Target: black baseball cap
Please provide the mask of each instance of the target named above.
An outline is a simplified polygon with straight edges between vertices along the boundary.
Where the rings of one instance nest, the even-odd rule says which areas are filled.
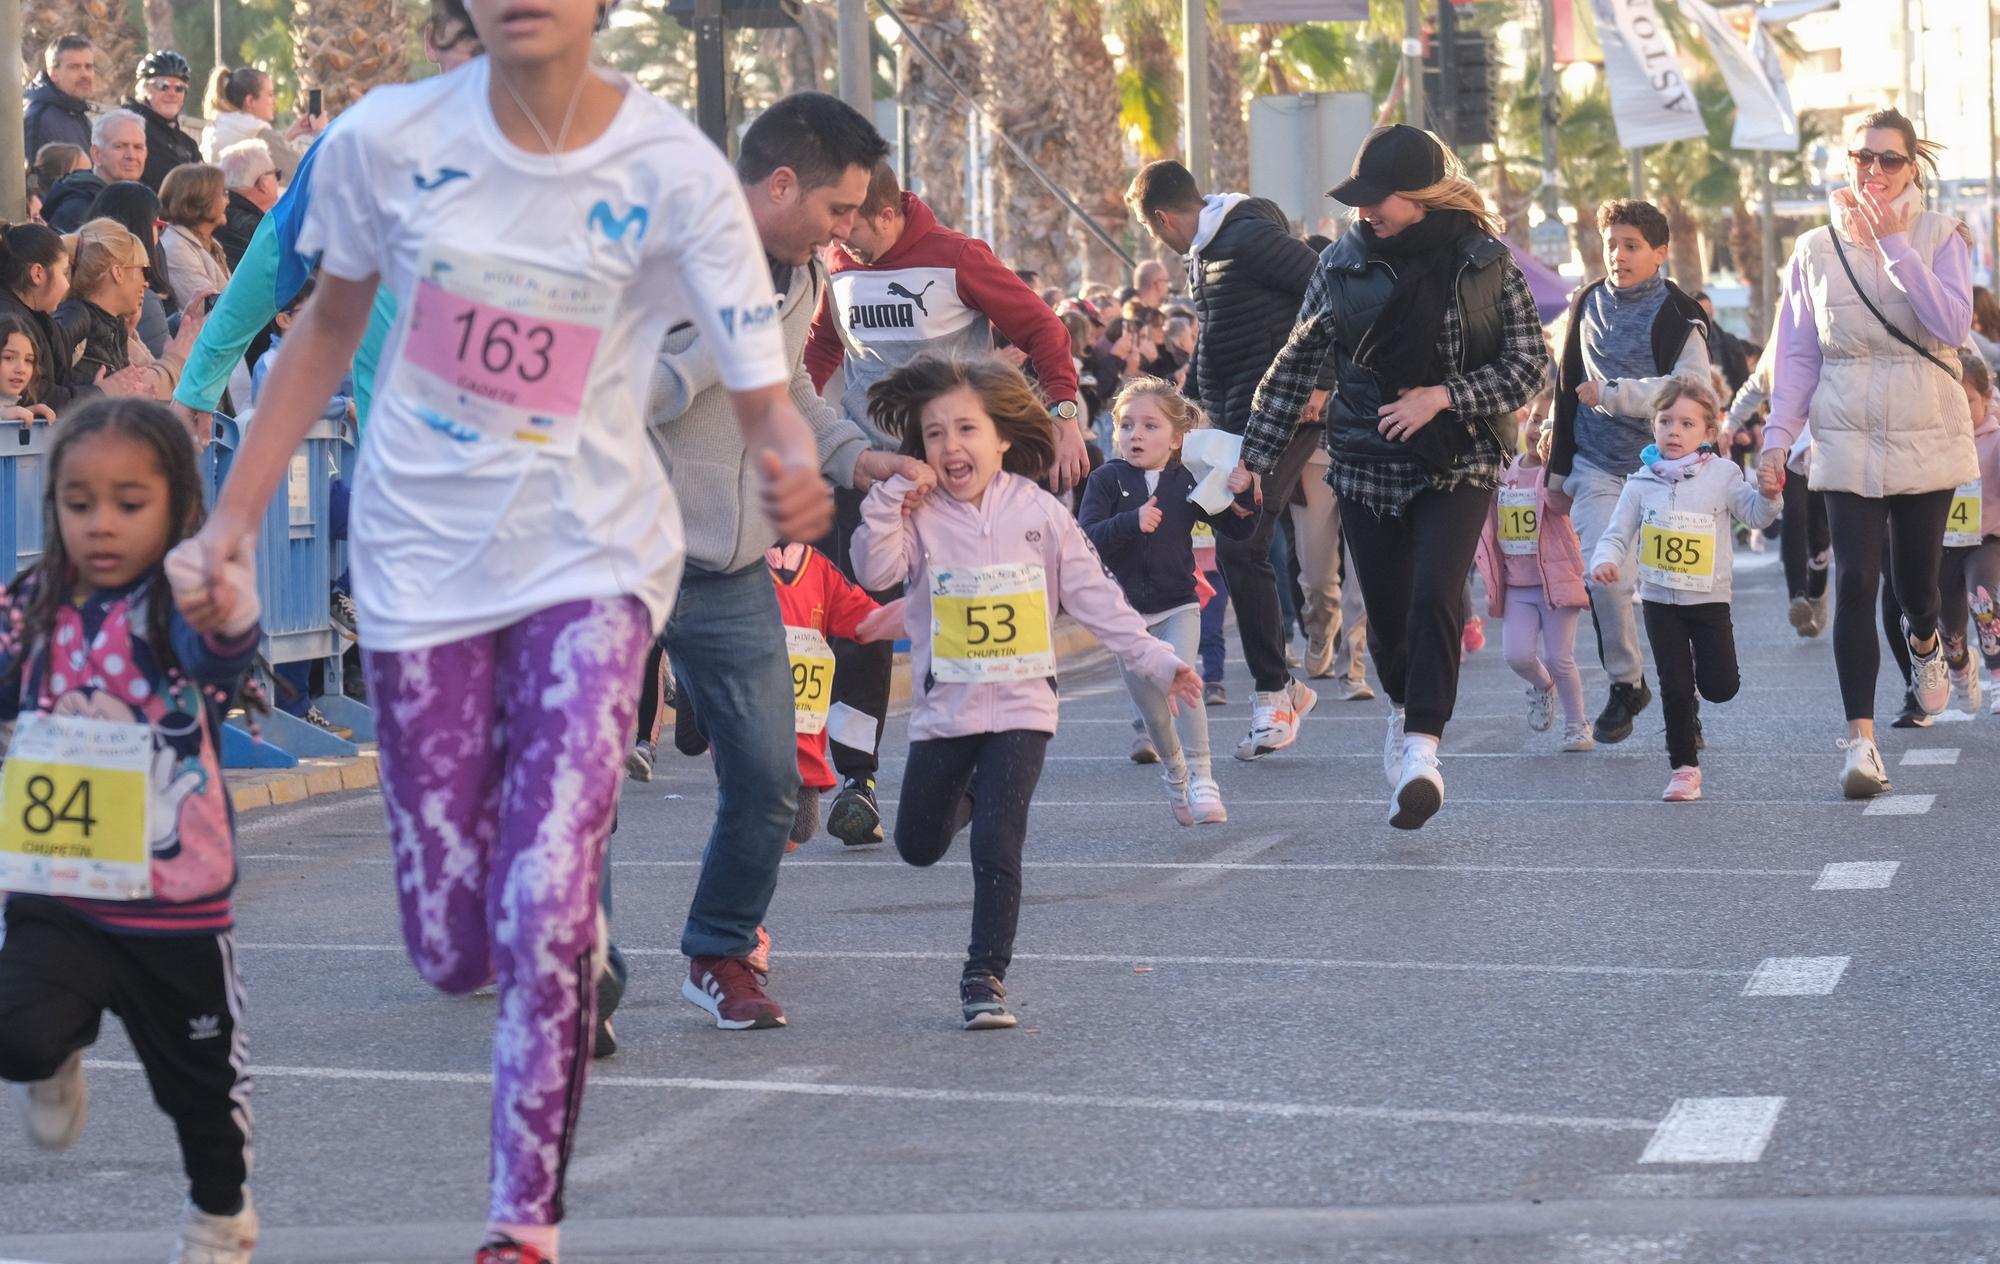
[[[1443,148],[1427,131],[1407,125],[1397,124],[1373,129],[1365,139],[1357,155],[1349,178],[1329,190],[1329,196],[1347,206],[1358,207],[1379,203],[1390,194],[1420,190],[1445,178],[1445,156]]]

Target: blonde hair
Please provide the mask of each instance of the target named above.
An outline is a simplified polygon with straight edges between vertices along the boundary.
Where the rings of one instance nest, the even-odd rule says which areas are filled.
[[[1459,161],[1449,148],[1439,143],[1443,155],[1444,175],[1438,182],[1413,191],[1401,191],[1397,194],[1424,207],[1426,211],[1456,210],[1465,212],[1473,218],[1480,228],[1497,238],[1504,234],[1504,223],[1498,214],[1490,208],[1479,189],[1466,175]]]
[[[1124,413],[1136,399],[1152,398],[1172,427],[1177,439],[1193,428],[1205,427],[1209,421],[1200,406],[1182,395],[1172,383],[1156,376],[1139,376],[1126,381],[1112,401],[1111,410],[1115,422],[1122,424]]]
[[[148,253],[143,242],[115,219],[99,218],[84,223],[76,233],[64,239],[72,251],[72,290],[86,296],[96,289],[115,266],[145,268],[148,264]]]
[[[1697,381],[1683,378],[1673,378],[1662,390],[1653,413],[1654,420],[1664,415],[1676,403],[1686,399],[1699,407],[1708,419],[1710,433],[1720,432],[1721,408],[1716,394],[1707,386]]]

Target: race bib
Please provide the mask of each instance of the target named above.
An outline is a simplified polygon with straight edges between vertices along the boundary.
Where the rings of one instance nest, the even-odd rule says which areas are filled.
[[[613,292],[603,283],[511,261],[481,257],[434,242],[423,248],[394,386],[429,424],[460,440],[492,439],[566,457],[575,454],[586,388],[614,309]]]
[[[1193,525],[1191,535],[1193,548],[1200,549],[1214,548],[1216,546],[1213,528],[1207,521],[1197,520]]]
[[[0,784],[0,890],[110,900],[143,900],[153,895],[149,843],[149,782],[154,750],[149,726],[70,716],[24,715],[8,751]]]
[[[958,570],[931,569],[932,674],[938,682],[967,683],[1044,678],[1055,674],[1055,659],[1050,641],[1048,603],[1043,566],[1033,563],[998,565]]]
[[[1639,565],[1642,580],[1657,586],[1683,591],[1708,592],[1713,589],[1716,542],[1715,520],[1712,515],[1678,512],[1648,511],[1641,528]]]
[[[795,734],[818,735],[826,730],[835,661],[831,647],[818,630],[787,625],[786,631],[795,702]]]
[[[1532,555],[1536,554],[1538,526],[1537,494],[1534,488],[1501,487],[1498,496],[1499,536],[1501,551],[1509,555]]]
[[[1970,547],[1979,545],[1983,538],[1982,507],[1982,481],[1976,479],[1956,488],[1951,502],[1943,542],[1944,547]]]

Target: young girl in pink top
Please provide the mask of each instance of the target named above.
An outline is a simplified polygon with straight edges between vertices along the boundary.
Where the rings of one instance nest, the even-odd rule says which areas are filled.
[[[852,548],[857,580],[870,591],[909,582],[905,614],[912,678],[911,742],[895,829],[895,844],[905,860],[920,867],[937,862],[969,821],[974,890],[972,941],[959,988],[963,1023],[968,1030],[1014,1026],[1003,985],[1018,921],[1027,813],[1058,715],[1052,623],[1060,609],[1090,630],[1127,667],[1184,705],[1201,706],[1200,676],[1146,629],[1066,508],[1033,481],[1055,458],[1055,423],[1022,375],[997,360],[956,361],[926,356],[884,378],[869,391],[870,420],[937,471],[937,486],[926,494],[901,475],[877,484],[867,496]]]
[[[1552,727],[1556,700],[1560,694],[1565,723],[1561,749],[1566,752],[1587,752],[1595,746],[1591,728],[1585,717],[1583,689],[1574,654],[1578,621],[1588,602],[1579,538],[1566,513],[1552,513],[1544,495],[1542,474],[1550,438],[1537,417],[1525,422],[1525,450],[1507,464],[1475,558],[1489,597],[1489,615],[1503,619],[1503,651],[1509,666],[1528,683],[1528,725],[1537,734]]]

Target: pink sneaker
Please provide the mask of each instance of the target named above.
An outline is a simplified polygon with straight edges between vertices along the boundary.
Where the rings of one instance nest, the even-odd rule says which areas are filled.
[[[756,945],[745,959],[754,971],[767,979],[770,972],[771,939],[764,927],[759,926],[756,931]]]
[[[1469,654],[1481,652],[1487,643],[1482,620],[1478,615],[1471,615],[1464,622],[1462,636],[1462,645],[1464,652]]]
[[[1690,802],[1702,799],[1702,775],[1700,767],[1675,767],[1661,798],[1667,802]]]

